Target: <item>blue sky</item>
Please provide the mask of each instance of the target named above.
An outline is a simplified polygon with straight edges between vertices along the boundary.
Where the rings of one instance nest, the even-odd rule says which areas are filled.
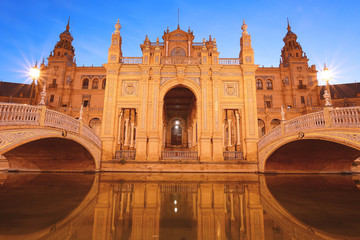
[[[289,18],[292,29],[310,60],[309,65],[315,64],[318,70],[322,69],[325,61],[334,74],[332,83],[344,83],[359,82],[360,57],[360,0],[337,1],[307,0],[279,1],[189,1],[185,0],[171,1],[104,1],[61,0],[45,1],[12,0],[14,1],[0,1],[0,28],[2,32],[0,40],[0,80],[14,82],[30,82],[27,71],[34,63],[48,57],[59,38],[59,34],[64,31],[69,16],[71,17],[70,24],[74,47],[78,66],[100,66],[107,61],[107,53],[115,23],[120,17],[122,39],[123,39],[122,51],[124,56],[141,56],[139,44],[143,42],[147,34],[152,42],[161,37],[168,26],[171,31],[177,28],[177,10],[180,9],[180,27],[185,30],[190,26],[195,36],[195,41],[200,42],[211,35],[216,38],[221,57],[239,57],[242,18],[246,20],[255,54],[255,63],[261,66],[278,66],[287,24],[286,19]]]

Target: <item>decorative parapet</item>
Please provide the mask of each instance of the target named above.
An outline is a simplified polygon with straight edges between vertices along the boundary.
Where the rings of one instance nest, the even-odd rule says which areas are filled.
[[[258,149],[260,150],[272,142],[286,135],[295,133],[299,133],[299,138],[303,130],[322,129],[335,127],[339,128],[349,128],[360,127],[360,107],[351,107],[349,108],[326,108],[322,111],[312,113],[295,118],[288,121],[283,121],[282,123],[260,139],[258,143]]]
[[[141,57],[124,57],[120,59],[120,63],[125,64],[142,64],[143,62],[143,58]]]
[[[101,149],[101,140],[91,128],[85,125],[81,122],[69,116],[56,111],[50,110],[43,106],[35,106],[20,104],[14,104],[0,103],[0,126],[40,126],[57,128],[63,130],[65,135],[67,131],[76,133],[90,140],[94,143]]]
[[[161,60],[161,64],[174,64],[172,65],[178,64],[193,65],[197,65],[201,63],[200,58],[188,57],[162,57]]]
[[[219,64],[222,65],[239,65],[240,63],[240,59],[238,58],[219,58]]]

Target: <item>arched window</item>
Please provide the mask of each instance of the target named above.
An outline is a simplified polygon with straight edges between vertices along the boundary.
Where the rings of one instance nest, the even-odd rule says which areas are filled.
[[[87,78],[86,77],[83,81],[82,85],[82,89],[88,89],[89,83],[89,79]]]
[[[99,83],[99,79],[95,78],[92,83],[92,89],[98,89],[99,85],[98,87]]]
[[[186,56],[186,53],[184,49],[180,47],[175,47],[177,48],[172,49],[170,53],[170,56]]]
[[[102,89],[105,89],[106,85],[106,78],[104,78],[102,82]]]
[[[272,129],[279,125],[280,125],[281,121],[278,119],[273,119],[270,124],[271,128]]]
[[[265,124],[263,120],[262,119],[258,119],[259,136],[260,137],[264,136],[265,134]]]
[[[261,79],[257,79],[256,81],[256,85],[257,89],[263,89],[263,83]]]
[[[273,84],[271,80],[269,79],[267,80],[266,81],[267,90],[272,90],[273,88]]]

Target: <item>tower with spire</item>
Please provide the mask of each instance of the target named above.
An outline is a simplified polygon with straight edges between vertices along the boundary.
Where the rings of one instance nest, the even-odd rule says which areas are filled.
[[[301,45],[297,41],[297,35],[291,31],[291,27],[288,19],[287,22],[287,33],[283,39],[285,45],[284,46],[281,51],[281,59],[283,64],[287,65],[293,60],[297,61],[302,60],[307,62],[307,58],[305,53],[303,51]]]
[[[113,34],[112,33],[111,45],[108,51],[108,62],[111,63],[120,63],[121,61],[122,55],[122,51],[121,47],[122,43],[122,39],[120,33],[121,26],[118,19],[117,23],[115,25],[115,30]]]
[[[66,26],[66,30],[59,35],[60,39],[55,46],[53,51],[50,54],[49,59],[49,63],[54,60],[58,62],[60,60],[64,61],[69,65],[73,65],[74,63],[75,50],[73,46],[72,45],[73,37],[71,36],[70,29],[70,17]]]

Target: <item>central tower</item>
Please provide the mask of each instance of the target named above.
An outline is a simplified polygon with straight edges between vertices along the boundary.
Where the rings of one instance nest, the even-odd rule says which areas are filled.
[[[158,39],[153,43],[146,35],[144,42],[140,45],[142,52],[142,57],[123,57],[121,48],[120,23],[115,24],[115,30],[109,50],[108,63],[104,64],[107,71],[102,130],[103,150],[103,163],[118,158],[128,160],[156,162],[175,159],[187,160],[196,160],[202,162],[221,162],[229,160],[257,161],[257,118],[255,76],[254,54],[245,22],[242,27],[243,31],[240,41],[241,48],[239,58],[227,59],[219,59],[219,55],[216,40],[209,36],[208,41],[204,39],[200,42],[194,42],[195,37],[190,29],[186,31],[181,30],[179,26],[173,31],[166,30],[162,36],[163,42]]]

